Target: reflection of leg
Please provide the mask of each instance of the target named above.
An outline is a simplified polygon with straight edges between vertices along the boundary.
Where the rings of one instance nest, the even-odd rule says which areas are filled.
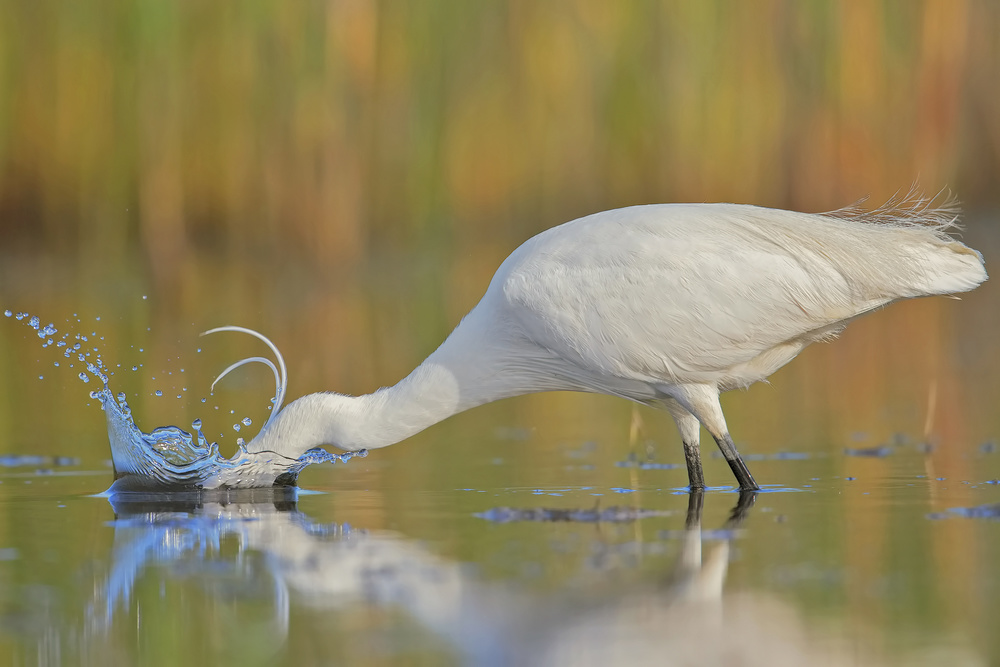
[[[674,399],[668,398],[663,400],[663,404],[674,420],[681,436],[685,457],[690,490],[704,489],[705,485],[699,443],[701,425],[695,416]]]
[[[756,491],[752,491],[741,490],[739,494],[739,499],[736,505],[731,512],[728,520],[726,524],[726,528],[736,528],[744,522],[755,502],[757,495]]]
[[[704,497],[704,490],[699,488],[692,488],[688,498],[688,505],[685,526],[689,530],[700,526],[702,514]]]

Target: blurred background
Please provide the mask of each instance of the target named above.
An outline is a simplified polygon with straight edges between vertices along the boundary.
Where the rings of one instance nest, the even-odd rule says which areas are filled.
[[[522,241],[545,228],[595,211],[650,202],[731,201],[811,211],[833,210],[869,195],[874,205],[916,182],[929,194],[949,187],[966,209],[964,240],[991,260],[1000,253],[1000,4],[992,0],[686,1],[529,0],[311,1],[0,0],[0,310],[27,311],[61,330],[85,334],[113,370],[112,387],[126,392],[143,429],[204,418],[207,436],[233,451],[238,417],[265,420],[269,373],[260,367],[234,374],[207,405],[200,402],[216,372],[262,346],[230,334],[200,340],[198,332],[228,323],[256,328],[272,338],[288,357],[291,397],[318,390],[366,392],[398,380],[430,353],[480,297],[497,265]],[[974,639],[982,653],[1000,657],[995,628],[995,539],[978,522],[927,522],[923,513],[984,502],[990,489],[969,492],[958,481],[995,478],[1000,396],[1000,295],[989,283],[958,301],[931,299],[902,304],[854,323],[837,343],[812,346],[765,385],[724,397],[729,426],[760,482],[798,487],[825,483],[828,494],[765,494],[762,518],[817,505],[811,518],[781,526],[762,520],[743,548],[735,578],[743,586],[776,588],[865,631],[878,627],[901,646],[930,631]],[[461,521],[443,488],[644,487],[646,505],[681,503],[668,489],[685,484],[684,471],[617,467],[629,454],[682,462],[674,427],[666,416],[640,409],[639,446],[628,438],[633,406],[607,397],[547,394],[486,405],[362,460],[305,471],[304,486],[329,491],[358,488],[364,499],[321,496],[309,507],[320,517],[372,529],[397,528],[460,561],[480,561],[500,538],[469,518],[488,501],[463,500]],[[91,494],[111,483],[103,418],[72,367],[19,322],[0,317],[0,452],[73,457],[100,475],[79,482]],[[30,516],[0,512],[0,539],[35,535]],[[110,510],[95,503],[73,528],[82,546]],[[705,472],[711,483],[730,483],[726,464],[709,457]],[[900,456],[844,456],[845,449],[886,445]],[[727,503],[709,503],[720,526]],[[955,480],[948,494],[926,481]],[[773,458],[779,452],[800,453],[808,460]],[[561,572],[561,557],[539,547]],[[506,502],[538,503],[529,494]]]
[[[1000,172],[999,5],[988,0],[814,2],[701,0],[696,2],[512,1],[147,2],[139,0],[0,2],[0,245],[4,253],[37,252],[114,262],[138,252],[158,281],[174,278],[190,255],[238,256],[250,261],[293,261],[321,267],[362,262],[381,252],[508,242],[585,213],[632,204],[677,201],[732,201],[816,211],[837,208],[869,194],[876,203],[916,181],[931,192],[950,186],[969,208],[996,205]]]
[[[916,182],[930,194],[949,187],[966,209],[967,242],[987,252],[997,227],[992,213],[1000,200],[1000,4],[986,0],[795,2],[422,1],[238,2],[108,0],[79,2],[0,2],[0,297],[3,307],[30,312],[57,324],[104,315],[105,357],[129,367],[140,348],[147,362],[164,365],[196,347],[198,331],[226,323],[260,328],[290,354],[291,396],[324,388],[360,393],[401,378],[440,342],[482,293],[498,263],[521,241],[542,229],[594,211],[648,202],[732,201],[812,211],[832,210],[869,195],[874,205]],[[994,309],[929,300],[862,323],[863,333],[807,354],[790,395],[855,420],[858,413],[881,414],[892,375],[913,374],[909,416],[922,432],[969,420],[926,415],[929,403],[956,407],[993,401],[994,388],[963,397],[947,390],[1000,359],[990,341]],[[6,378],[0,421],[31,431],[19,402],[44,404],[76,378],[25,391],[13,378],[36,376],[40,361],[12,346],[28,334],[5,327],[8,352],[0,360]],[[153,371],[116,379],[155,420],[176,420],[177,405],[143,404],[155,391]],[[763,434],[785,419],[777,409],[756,413],[739,397],[731,415],[750,410]],[[205,342],[226,356],[257,351],[253,343],[232,339]],[[216,362],[187,360],[204,374],[197,386],[207,386]],[[955,331],[983,343],[972,352]]]
[[[598,210],[649,202],[732,201],[812,211],[833,210],[869,195],[874,205],[916,182],[930,194],[949,187],[966,208],[966,241],[991,256],[1000,186],[1000,5],[986,0],[855,2],[748,2],[460,1],[161,2],[0,2],[0,306],[101,336],[106,361],[146,370],[116,376],[149,429],[199,405],[153,400],[156,389],[172,395],[207,388],[213,373],[240,355],[260,352],[255,343],[229,335],[200,342],[198,331],[235,323],[264,331],[288,353],[292,396],[327,388],[358,394],[398,380],[431,351],[480,297],[496,267],[517,244],[542,229]],[[923,438],[949,429],[978,438],[997,434],[991,368],[1000,368],[992,336],[996,308],[934,300],[902,305],[856,324],[836,346],[816,346],[774,379],[781,402],[764,389],[727,398],[733,431],[769,442],[776,429],[816,435],[840,423],[889,432],[858,417],[894,415]],[[36,405],[77,403],[80,387],[74,373],[51,370],[35,348],[17,347],[31,332],[2,327],[0,428],[30,439],[44,420],[26,418]],[[615,428],[624,431],[630,407],[604,400]],[[241,375],[256,399],[269,379],[262,369]],[[553,415],[553,398],[518,402],[518,409]],[[58,432],[80,422],[47,424],[57,448],[74,449]],[[788,400],[805,403],[801,419],[777,407]],[[672,440],[674,427],[657,415],[655,431]],[[50,375],[49,382],[25,388],[19,379]],[[163,386],[184,365],[186,382]],[[967,298],[989,299],[990,283]],[[191,358],[201,343],[212,358]],[[982,404],[979,420],[961,411]],[[971,380],[988,386],[961,394]]]

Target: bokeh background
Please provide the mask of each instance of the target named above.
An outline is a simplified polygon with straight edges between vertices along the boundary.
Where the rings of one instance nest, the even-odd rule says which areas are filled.
[[[813,211],[833,210],[869,195],[874,205],[917,182],[929,194],[949,187],[966,209],[967,239],[974,246],[992,243],[1000,186],[1000,4],[986,0],[787,2],[424,1],[235,2],[78,1],[0,2],[0,295],[6,308],[31,312],[48,322],[105,316],[108,357],[119,362],[139,347],[157,364],[190,351],[196,332],[229,322],[258,328],[289,350],[293,395],[330,387],[356,394],[399,379],[432,350],[482,294],[495,268],[519,242],[547,227],[595,211],[645,202],[732,201]],[[949,340],[957,326],[985,339],[996,322],[974,306],[958,309],[937,299],[865,325],[862,335],[813,356],[832,359],[821,374],[805,366],[803,377],[865,377],[845,397],[836,383],[825,391],[855,411],[874,410],[891,373],[917,373],[913,385],[961,382],[937,338]],[[9,348],[7,377],[36,376],[37,357]],[[150,376],[123,380],[144,401],[154,390]],[[998,356],[989,345],[976,353],[984,369]],[[852,340],[870,357],[856,368],[844,361],[860,359]],[[41,401],[61,389],[48,385],[31,398]],[[232,354],[257,348],[230,341]],[[173,406],[149,417],[169,420]]]
[[[382,251],[453,245],[459,250],[488,239],[520,238],[581,214],[635,203],[721,200],[814,210],[833,209],[870,194],[876,203],[916,181],[932,192],[949,185],[970,208],[995,205],[1000,171],[1000,96],[996,91],[1000,46],[1000,6],[987,0],[817,2],[708,0],[696,2],[513,1],[147,2],[135,0],[0,3],[0,243],[5,251],[50,252],[114,262],[138,252],[158,279],[168,280],[192,253],[303,262],[323,266],[363,261]]]
[[[649,202],[732,201],[812,211],[832,210],[869,195],[874,205],[916,182],[930,194],[949,187],[966,209],[965,240],[991,259],[1000,253],[1000,4],[992,0],[694,1],[523,0],[311,1],[0,0],[0,310],[25,311],[92,338],[144,428],[205,418],[207,436],[234,448],[231,424],[244,413],[263,423],[269,374],[261,368],[235,374],[212,400],[227,417],[214,419],[200,401],[217,370],[262,348],[238,337],[198,339],[198,331],[229,323],[261,329],[286,353],[292,396],[328,388],[358,394],[398,380],[430,353],[481,295],[497,265],[524,239],[548,227],[599,210]],[[810,523],[770,540],[775,523],[745,544],[736,578],[742,587],[780,588],[800,606],[872,632],[889,653],[928,632],[967,639],[982,655],[999,656],[992,573],[997,541],[974,522],[927,522],[922,513],[983,501],[980,492],[938,494],[932,486],[899,492],[886,479],[982,479],[997,472],[981,448],[1000,436],[997,290],[989,283],[960,302],[938,299],[901,304],[853,324],[839,342],[810,348],[766,385],[724,398],[730,426],[743,451],[766,457],[751,464],[759,480],[791,485],[854,478],[847,494],[834,490],[800,501],[773,493],[771,508],[823,503]],[[526,397],[479,408],[350,466],[308,470],[303,479],[310,488],[364,490],[363,503],[311,502],[318,516],[373,529],[396,528],[457,560],[489,563],[484,526],[467,518],[483,508],[468,500],[460,523],[430,490],[584,484],[665,488],[684,485],[684,470],[644,471],[614,465],[630,453],[681,462],[674,428],[666,417],[641,409],[638,440],[629,438],[633,406],[604,397],[555,394]],[[110,484],[103,418],[73,370],[20,323],[0,317],[0,449],[7,453],[74,457],[97,472],[90,493]],[[0,512],[2,540],[34,540],[31,516]],[[908,458],[843,456],[844,448],[886,445],[908,449]],[[94,504],[89,518],[67,527],[84,546],[108,509]],[[709,458],[705,472],[716,484],[730,481],[726,465]],[[782,450],[808,455],[808,463],[765,458]],[[728,509],[714,505],[716,526]]]
[[[437,345],[483,292],[496,266],[522,240],[547,227],[597,210],[648,202],[732,201],[816,211],[835,209],[869,195],[875,204],[918,182],[929,194],[950,187],[966,208],[966,241],[987,253],[996,245],[1000,173],[1000,4],[984,0],[865,2],[696,2],[510,1],[157,2],[110,0],[103,2],[0,2],[0,297],[5,307],[101,336],[106,361],[146,370],[116,377],[150,427],[199,407],[154,400],[153,392],[206,386],[223,358],[259,351],[251,341],[204,342],[221,359],[193,357],[199,331],[226,323],[261,329],[288,352],[292,395],[323,389],[362,393],[401,378]],[[777,428],[805,434],[902,428],[859,418],[906,414],[905,426],[920,438],[943,432],[979,440],[1000,432],[991,407],[999,397],[989,378],[1000,362],[992,337],[997,324],[989,283],[960,304],[938,299],[899,306],[855,324],[838,345],[818,346],[775,378],[775,389],[727,398],[732,429],[765,448]],[[80,388],[74,373],[52,371],[26,330],[3,326],[1,421],[19,448],[41,433],[57,449],[74,450],[66,436],[82,422],[38,420],[29,406],[77,404]],[[518,409],[553,416],[552,399],[522,400]],[[184,364],[188,381],[161,386]],[[669,421],[652,417],[664,438],[674,437]],[[259,394],[264,372],[245,381]],[[629,407],[607,409],[627,422]],[[24,386],[21,380],[41,375],[49,380]],[[791,400],[803,410],[781,410]]]

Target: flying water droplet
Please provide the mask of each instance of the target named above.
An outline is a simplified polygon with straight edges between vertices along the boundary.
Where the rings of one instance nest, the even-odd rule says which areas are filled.
[[[90,379],[90,378],[86,373],[81,371],[78,376],[83,382],[88,383],[89,383]]]
[[[234,423],[233,428],[236,432],[238,432],[242,429],[241,428],[240,424],[235,424]]]
[[[244,426],[248,426],[252,425],[252,420],[248,417],[244,417],[241,421]]]
[[[12,317],[13,313],[8,309],[4,311],[4,315],[9,318],[10,317]]]
[[[199,419],[195,419],[192,424],[192,427],[197,430],[200,430],[202,426],[202,422],[200,418]]]
[[[154,393],[155,396],[160,397],[163,395],[161,390],[156,390]]]

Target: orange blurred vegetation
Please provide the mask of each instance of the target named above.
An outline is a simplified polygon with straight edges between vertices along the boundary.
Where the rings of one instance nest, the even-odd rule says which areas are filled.
[[[32,248],[114,260],[139,246],[161,268],[197,249],[352,264],[379,250],[524,237],[545,227],[599,209],[655,201],[731,200],[815,210],[835,208],[870,193],[878,201],[917,180],[933,191],[948,184],[971,205],[996,204],[1000,166],[999,5],[987,0],[809,3],[788,0],[609,3],[602,0],[381,2],[356,0],[302,3],[97,0],[77,3],[13,2],[0,4],[0,249]]]

